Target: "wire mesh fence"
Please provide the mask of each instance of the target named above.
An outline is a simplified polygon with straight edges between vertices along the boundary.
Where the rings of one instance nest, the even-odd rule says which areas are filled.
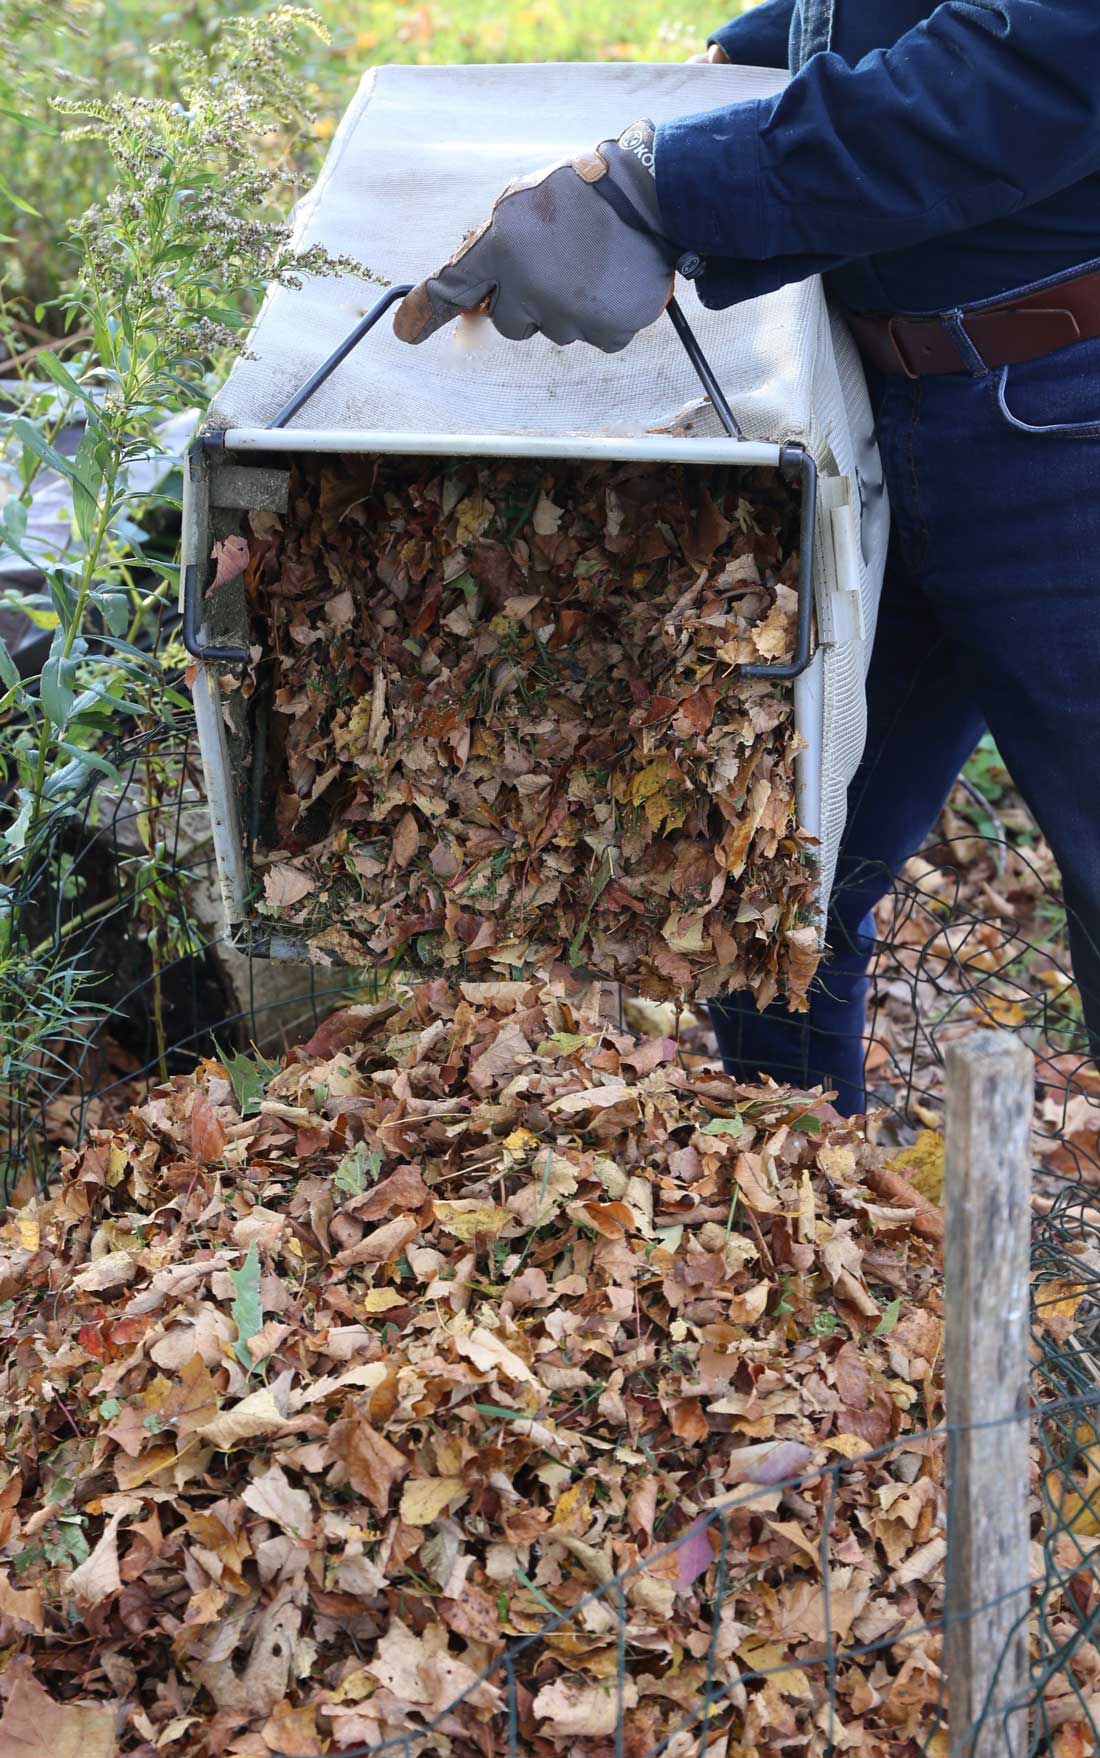
[[[1030,1425],[1034,1468],[1043,1486],[1035,1501],[1035,1568],[1029,1583],[971,1607],[957,1621],[979,1621],[1008,1603],[1013,1612],[1010,1642],[1027,1645],[1026,1685],[1006,1701],[983,1703],[975,1720],[948,1733],[948,1703],[942,1657],[949,1619],[935,1593],[931,1610],[892,1608],[883,1632],[861,1640],[836,1555],[850,1537],[845,1491],[854,1480],[881,1475],[900,1452],[920,1450],[932,1463],[944,1510],[925,1549],[941,1557],[954,1513],[954,1448],[963,1429],[941,1424],[864,1455],[748,1487],[696,1521],[678,1538],[546,1617],[537,1630],[497,1651],[467,1687],[440,1710],[406,1704],[409,1731],[374,1742],[339,1746],[345,1758],[413,1757],[468,1746],[500,1758],[521,1758],[566,1746],[577,1754],[688,1758],[783,1750],[825,1758],[847,1751],[956,1757],[976,1750],[1036,1754],[1092,1751],[1100,1737],[1098,1568],[1080,1511],[1100,1515],[1089,1491],[1078,1500],[1075,1471],[1097,1440],[1097,1395],[1054,1396],[1060,1378],[1042,1363],[1035,1372],[1036,1409],[1004,1420]],[[753,1523],[793,1506],[812,1513],[819,1584],[810,1603],[821,1638],[755,1643],[758,1660],[749,1663],[753,1590],[761,1575],[746,1566]],[[688,1655],[675,1658],[676,1684],[669,1685],[666,1657],[653,1658],[644,1621],[650,1588],[663,1581],[695,1594],[697,1614]],[[604,1684],[571,1688],[560,1639],[576,1629],[613,1659]],[[658,1738],[649,1737],[645,1705],[668,1697],[682,1707]],[[419,1670],[425,1706],[435,1682],[429,1657]],[[847,1726],[853,1706],[859,1714],[858,1735]]]
[[[536,1538],[527,1574],[529,1630],[512,1640],[490,1639],[474,1624],[432,1625],[398,1592],[390,1604],[386,1683],[374,1682],[369,1705],[333,1724],[332,1749],[351,1754],[583,1755],[587,1758],[749,1758],[760,1751],[828,1758],[852,1749],[894,1757],[1002,1750],[1069,1758],[1100,1748],[1100,1212],[1100,1095],[1058,930],[1060,903],[1040,862],[1015,849],[1016,912],[992,883],[994,902],[963,877],[948,838],[906,871],[880,915],[868,1040],[868,1077],[876,1108],[869,1130],[902,1147],[942,1121],[944,1048],[976,1023],[1010,1026],[1036,1050],[1039,1096],[1034,1133],[1033,1356],[1030,1406],[1009,1419],[1029,1428],[1032,1565],[1015,1620],[1027,1646],[1027,1690],[949,1736],[943,1663],[945,1554],[953,1515],[957,1430],[941,1421],[930,1362],[925,1423],[878,1447],[854,1441],[826,1462],[783,1444],[746,1465],[746,1480],[665,1541],[654,1529],[621,1568],[574,1549],[580,1571],[565,1575]],[[201,781],[188,727],[159,727],[129,739],[112,755],[119,779],[102,776],[45,827],[16,903],[38,984],[7,993],[3,1133],[8,1190],[49,1186],[55,1152],[116,1119],[164,1082],[238,1047],[291,1048],[341,1004],[377,996],[374,979],[331,966],[267,967],[231,950],[222,939]],[[1004,892],[1001,839],[966,836],[971,869],[978,843]],[[796,1590],[785,1562],[801,1562]],[[376,1736],[360,1736],[374,1714]]]

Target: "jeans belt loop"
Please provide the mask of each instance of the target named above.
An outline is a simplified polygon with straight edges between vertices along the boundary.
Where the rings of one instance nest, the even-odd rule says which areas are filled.
[[[966,328],[964,313],[960,308],[941,315],[942,326],[952,338],[967,369],[973,377],[987,377],[990,369],[975,345]]]

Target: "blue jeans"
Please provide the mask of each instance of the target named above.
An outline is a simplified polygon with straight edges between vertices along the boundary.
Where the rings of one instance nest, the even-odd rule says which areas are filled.
[[[711,1009],[726,1069],[747,1081],[764,1072],[799,1085],[832,1084],[845,1114],[864,1110],[864,1034],[874,906],[933,826],[957,775],[987,727],[1058,862],[1071,924],[1071,952],[1094,1056],[1100,1048],[1100,341],[1091,339],[1027,364],[987,372],[975,358],[971,372],[910,380],[875,375],[870,386],[894,523],[868,685],[869,732],[865,754],[849,792],[849,814],[827,929],[828,954],[811,992],[809,1014],[792,1015],[779,1003],[759,1013],[746,995],[730,996]]]

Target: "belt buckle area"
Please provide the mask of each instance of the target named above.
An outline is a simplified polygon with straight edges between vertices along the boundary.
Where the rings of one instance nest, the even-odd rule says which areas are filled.
[[[904,376],[910,380],[915,380],[920,376],[912,367],[900,341],[898,333],[898,323],[908,321],[892,315],[887,322],[887,334],[896,359]]]

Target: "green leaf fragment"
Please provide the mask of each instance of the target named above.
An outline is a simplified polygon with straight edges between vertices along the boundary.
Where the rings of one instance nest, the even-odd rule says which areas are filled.
[[[376,1180],[381,1170],[382,1156],[378,1149],[368,1150],[365,1143],[359,1142],[340,1161],[333,1176],[334,1188],[349,1196],[359,1196],[365,1191],[368,1181],[372,1182]]]
[[[569,1056],[593,1044],[596,1040],[592,1034],[581,1034],[562,1031],[555,1033],[536,1048],[538,1054],[558,1052],[562,1055]]]
[[[518,1569],[515,1573],[517,1579],[528,1591],[540,1606],[551,1615],[557,1617],[560,1613],[560,1608],[554,1605],[526,1573]]]
[[[19,671],[4,641],[0,638],[0,680],[6,689],[18,689],[22,683]]]
[[[253,1371],[255,1364],[249,1345],[250,1340],[262,1328],[263,1318],[260,1288],[260,1265],[257,1247],[253,1242],[239,1271],[228,1271],[235,1295],[231,1308],[231,1317],[237,1328],[237,1336],[233,1350],[241,1365],[249,1374]]]
[[[734,1137],[740,1136],[743,1132],[744,1126],[742,1118],[736,1114],[729,1117],[717,1117],[710,1120],[703,1128],[700,1133],[713,1136],[726,1135]]]
[[[822,1131],[822,1120],[815,1115],[807,1113],[794,1120],[790,1127],[795,1131],[809,1135],[816,1136],[820,1135]]]
[[[48,657],[43,667],[40,680],[40,696],[43,708],[53,725],[62,730],[69,720],[75,700],[75,693],[71,682],[76,670],[75,662],[58,651]]]

